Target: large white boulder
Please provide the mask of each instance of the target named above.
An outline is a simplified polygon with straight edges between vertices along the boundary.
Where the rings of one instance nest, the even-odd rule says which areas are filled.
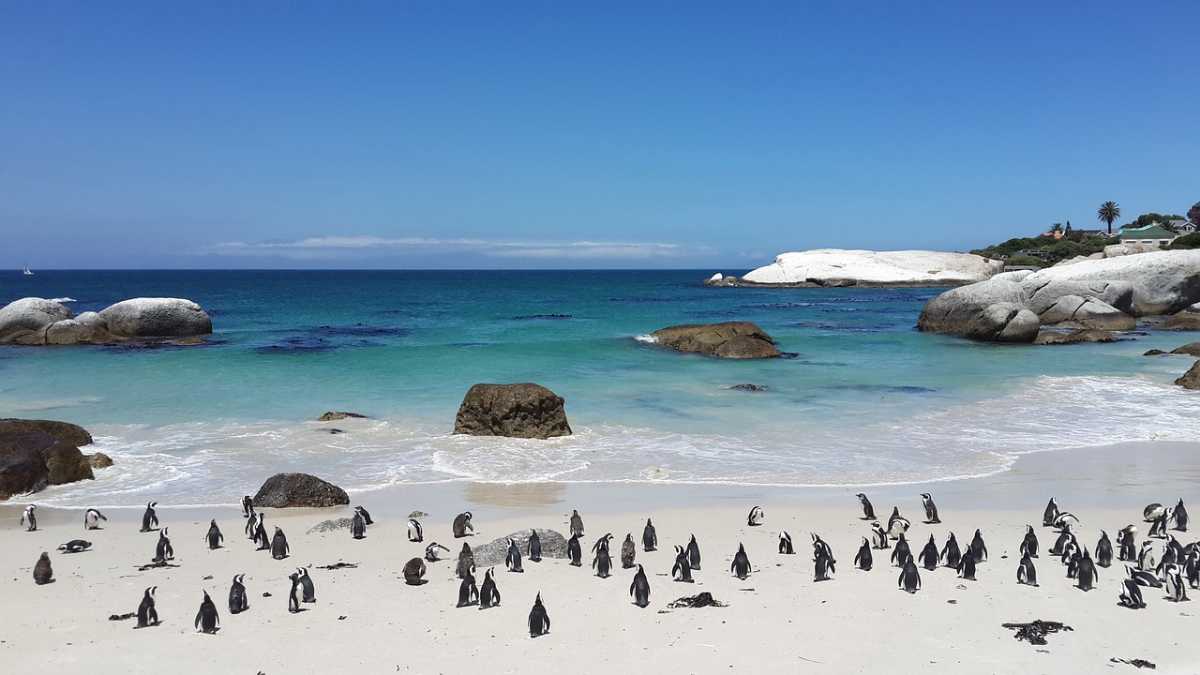
[[[1055,324],[1079,328],[1109,331],[1116,330],[1132,330],[1136,325],[1135,319],[1106,303],[1093,297],[1082,297],[1075,295],[1064,295],[1057,299],[1055,303],[1040,313],[1039,318],[1042,324]]]
[[[0,309],[0,343],[35,345],[45,344],[45,334],[48,327],[57,321],[70,318],[72,312],[61,303],[41,298],[27,297],[12,302]]]
[[[1127,282],[1132,290],[1130,312],[1137,316],[1167,314],[1181,310],[1192,304],[1200,301],[1200,249],[1188,250],[1157,251],[1082,262],[1073,265],[1043,269],[1027,277],[1023,283],[1034,286],[1063,281],[1084,282]],[[1119,309],[1124,309],[1118,304],[1099,298]]]
[[[122,338],[189,337],[212,333],[211,319],[197,303],[185,299],[171,298],[135,298],[119,302],[104,309],[99,314],[111,335]]]
[[[1021,283],[1005,278],[995,278],[949,290],[927,302],[918,320],[918,328],[923,331],[945,333],[986,341],[1031,342],[1036,338],[1040,325],[1038,316],[1026,307],[1027,295]]]
[[[885,251],[826,249],[782,253],[769,265],[755,269],[741,278],[744,283],[768,285],[808,285],[831,286],[865,285],[872,286],[901,285],[963,285],[987,279],[1003,269],[1003,262],[988,259],[972,254],[916,250],[906,251]]]

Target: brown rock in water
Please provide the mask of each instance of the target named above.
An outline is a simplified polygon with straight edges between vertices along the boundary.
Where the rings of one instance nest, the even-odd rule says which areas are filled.
[[[1200,342],[1193,342],[1179,347],[1171,351],[1170,353],[1176,355],[1184,355],[1200,357]]]
[[[350,504],[347,493],[339,487],[312,475],[300,473],[279,473],[267,479],[253,498],[253,505],[257,507],[285,508],[292,507],[325,507]]]
[[[0,500],[7,499],[14,495],[39,491],[50,485],[64,484],[94,478],[90,461],[72,441],[92,442],[90,435],[81,428],[67,423],[43,420],[0,419]]]
[[[1085,343],[1104,343],[1117,341],[1117,337],[1108,331],[1089,329],[1071,331],[1067,333],[1048,331],[1041,331],[1033,343],[1037,345],[1055,345]]]
[[[329,411],[322,414],[317,420],[321,422],[335,421],[350,418],[364,419],[368,416],[359,413],[344,411]]]
[[[113,464],[113,460],[108,455],[98,452],[89,455],[85,455],[93,469],[98,469],[111,467]]]
[[[669,326],[651,333],[658,345],[681,352],[696,353],[720,358],[743,359],[775,358],[781,356],[773,338],[752,322],[723,322],[725,323]]]
[[[1175,380],[1175,384],[1191,390],[1200,390],[1200,360],[1197,360],[1183,376]]]
[[[1169,354],[1159,349],[1150,349],[1143,354],[1143,356],[1159,356]]]
[[[495,436],[545,439],[573,434],[564,411],[564,400],[548,388],[532,383],[512,384],[475,384],[467,392],[456,415],[454,433],[481,436]]]
[[[1169,317],[1163,327],[1164,330],[1186,331],[1200,331],[1200,312],[1188,311],[1181,311]]]
[[[92,444],[93,440],[89,432],[77,425],[61,421],[3,418],[0,421],[0,431],[36,431],[46,433],[64,442],[80,447]]]

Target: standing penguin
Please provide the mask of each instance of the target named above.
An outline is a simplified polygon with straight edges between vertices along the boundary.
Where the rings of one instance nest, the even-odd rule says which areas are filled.
[[[251,507],[244,529],[247,538],[253,541],[256,541],[256,536],[259,523],[260,515],[253,511]]]
[[[932,534],[918,557],[921,563],[924,568],[931,571],[936,570],[940,557],[938,547]]]
[[[523,573],[522,560],[520,549],[515,540],[510,538],[505,561],[506,567],[509,572]]]
[[[1043,518],[1043,527],[1052,527],[1059,514],[1059,509],[1053,496],[1049,501],[1044,511]]]
[[[1094,583],[1098,580],[1097,570],[1089,552],[1085,549],[1082,556],[1077,565],[1076,571],[1077,587],[1084,591],[1089,591],[1094,587]]]
[[[878,550],[884,550],[890,548],[889,538],[886,531],[882,527],[879,522],[872,522],[872,531],[873,547]]]
[[[693,533],[687,546],[687,551],[690,567],[694,570],[700,570],[701,556],[700,550],[698,543],[694,534]]]
[[[479,590],[476,585],[476,578],[471,574],[467,574],[461,581],[459,590],[458,599],[456,607],[460,608],[475,605],[480,602],[480,595]]]
[[[550,619],[538,592],[533,606],[529,615],[528,623],[531,637],[537,637],[548,633],[550,629]]]
[[[245,611],[249,608],[247,591],[244,584],[244,574],[238,574],[233,577],[228,600],[229,610],[231,614],[238,614]]]
[[[1155,502],[1146,506],[1143,511],[1144,521],[1147,522],[1153,522],[1166,512],[1166,507],[1160,503]]]
[[[1148,537],[1161,538],[1165,538],[1168,525],[1168,520],[1173,517],[1173,510],[1167,509],[1154,520],[1148,533]]]
[[[921,583],[918,568],[913,560],[909,558],[901,572],[898,579],[898,586],[910,594],[914,593],[921,588]]]
[[[921,493],[921,495],[926,516],[926,524],[937,524],[941,522],[939,518],[937,507],[930,493]]]
[[[970,545],[971,552],[976,562],[985,561],[988,557],[987,549],[980,529],[977,529]]]
[[[958,568],[958,576],[963,579],[975,581],[976,579],[975,575],[976,569],[976,559],[973,550],[969,548],[961,557]]]
[[[542,559],[542,548],[540,538],[535,529],[531,529],[530,535],[528,539],[528,555],[531,562],[540,562]]]
[[[472,523],[473,516],[471,512],[467,511],[457,515],[454,520],[452,526],[453,534],[455,538],[461,538],[467,536],[468,529],[472,534],[474,533],[473,522]]]
[[[794,554],[794,549],[792,539],[789,533],[785,531],[782,531],[779,538],[778,553],[783,554],[790,555]]]
[[[356,508],[351,521],[350,530],[353,539],[358,540],[365,538],[367,525],[364,517]]]
[[[873,564],[870,542],[865,536],[863,542],[858,551],[854,559],[854,564],[860,569],[864,571],[870,571]]]
[[[1156,570],[1158,561],[1158,551],[1154,541],[1147,540],[1143,542],[1140,552],[1137,557],[1138,568],[1142,570]]]
[[[270,550],[271,546],[271,541],[265,528],[265,514],[258,514],[256,527],[253,539],[257,546],[257,550]]]
[[[203,633],[210,634],[217,633],[219,620],[217,609],[207,591],[203,591],[203,598],[194,622],[195,628],[200,629]]]
[[[863,515],[861,520],[876,520],[876,516],[872,504],[864,493],[859,493],[855,496],[859,499]]]
[[[44,585],[53,582],[53,572],[50,559],[47,552],[43,552],[35,564],[33,571],[33,578],[36,585]]]
[[[21,524],[26,527],[26,532],[33,532],[37,530],[36,505],[30,504],[24,510],[21,517]]]
[[[422,580],[426,572],[426,564],[421,558],[417,557],[409,560],[405,565],[402,572],[406,585],[417,586],[424,583]],[[467,574],[471,574],[468,570]]]
[[[97,509],[93,508],[88,508],[84,515],[84,524],[85,530],[96,530],[100,529],[99,521],[103,520],[107,522],[107,518]]]
[[[1119,596],[1119,604],[1130,609],[1140,609],[1146,607],[1139,586],[1133,578],[1123,579],[1122,590]]]
[[[1017,573],[1017,580],[1019,584],[1034,586],[1038,586],[1036,572],[1032,559],[1028,552],[1023,552],[1022,557],[1019,563]]]
[[[1106,532],[1102,531],[1101,537],[1096,545],[1097,551],[1096,561],[1099,566],[1107,568],[1111,565],[1113,554],[1112,544]]]
[[[137,628],[142,628],[159,625],[159,619],[156,609],[155,596],[157,587],[153,586],[146,589],[137,611]]]
[[[291,584],[288,597],[288,611],[291,613],[297,613],[302,611],[301,605],[302,597],[302,591],[299,580],[299,574],[294,572],[288,576]]]
[[[274,559],[279,560],[287,558],[290,553],[290,549],[286,537],[280,527],[276,526],[271,542],[271,554]]]
[[[1200,588],[1200,551],[1194,550],[1186,557],[1186,561],[1184,567],[1189,586],[1194,589]]]
[[[423,527],[417,519],[409,517],[407,525],[407,537],[410,542],[423,542]]]
[[[943,560],[946,567],[957,569],[961,558],[961,552],[954,533],[950,532],[947,539],[940,556]]]
[[[694,582],[691,575],[691,568],[686,549],[676,545],[676,557],[671,572],[674,581],[690,583]]]
[[[1137,530],[1135,526],[1131,524],[1118,531],[1117,538],[1117,542],[1119,547],[1118,554],[1118,560],[1125,561],[1133,561],[1137,558],[1135,538]]]
[[[592,566],[596,571],[596,576],[607,579],[610,575],[611,565],[611,559],[609,545],[612,535],[607,533],[605,536],[600,538],[593,547],[594,557]]]
[[[315,603],[315,587],[307,568],[297,568],[297,574],[299,582],[303,592],[302,602],[306,603]]]
[[[472,549],[465,541],[459,554],[456,566],[456,576],[461,579],[475,571],[476,565],[474,555]]]
[[[892,563],[898,567],[903,567],[906,561],[911,555],[911,550],[903,532],[900,535],[890,557]]]
[[[632,538],[632,534],[628,532],[626,537],[622,544],[621,553],[622,569],[630,569],[633,567],[636,554],[636,546]]]
[[[205,537],[210,550],[214,550],[221,547],[223,540],[223,536],[214,518],[210,522],[210,527]]]
[[[638,564],[638,570],[635,574],[629,590],[630,595],[634,598],[634,604],[642,608],[648,606],[649,601],[650,589],[647,577],[641,564]]]
[[[580,537],[584,536],[584,526],[583,521],[577,510],[573,510],[569,522],[570,533],[573,535],[577,535]]]
[[[567,543],[568,557],[572,566],[580,567],[582,563],[581,560],[582,556],[581,547],[579,541],[579,535],[572,535]]]
[[[756,505],[750,511],[747,518],[747,525],[752,527],[761,525],[765,518],[765,512],[761,507]]]
[[[156,552],[152,562],[159,563],[163,563],[174,558],[174,554],[173,547],[168,536],[168,532],[169,528],[162,528],[159,532],[160,536],[156,546]]]
[[[1179,566],[1175,564],[1167,565],[1165,572],[1165,586],[1168,599],[1174,602],[1188,601],[1185,583],[1182,575]]]
[[[1023,556],[1027,555],[1031,558],[1038,558],[1038,551],[1039,543],[1032,525],[1027,525],[1027,530],[1021,545],[1020,551]]]
[[[734,556],[731,566],[731,572],[741,580],[745,580],[751,572],[751,565],[742,543],[739,543],[739,547]]]
[[[1074,536],[1069,528],[1061,531],[1049,550],[1049,554],[1052,555],[1061,556],[1063,552],[1072,541]]]
[[[485,573],[484,581],[480,589],[478,598],[481,610],[500,605],[500,596],[494,578],[494,568],[489,568]]]
[[[156,514],[156,508],[157,502],[148,502],[142,518],[141,532],[149,532],[159,527],[159,521]]]
[[[826,581],[830,579],[829,572],[836,572],[835,566],[835,562],[827,546],[814,547],[814,582]]]
[[[888,536],[894,540],[899,538],[900,534],[907,532],[911,525],[910,521],[906,518],[900,515],[898,507],[894,506],[893,511],[888,522]]]
[[[241,501],[241,506],[244,518],[249,518],[254,515],[255,511],[252,498],[248,495],[244,495]]]
[[[362,515],[365,522],[368,526],[375,524],[370,514],[362,505],[357,505],[354,507],[354,511]]]
[[[643,549],[646,552],[656,551],[658,541],[657,539],[656,530],[650,519],[648,518],[642,535]]]
[[[1174,511],[1174,529],[1178,531],[1185,531],[1186,533],[1189,519],[1188,513],[1181,498],[1180,497]]]

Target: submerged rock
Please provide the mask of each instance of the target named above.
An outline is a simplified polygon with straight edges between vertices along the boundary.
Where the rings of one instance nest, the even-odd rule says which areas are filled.
[[[257,507],[285,508],[292,507],[325,507],[349,504],[348,494],[339,487],[312,475],[301,473],[279,473],[267,479],[253,498],[253,504]]]
[[[1069,332],[1041,331],[1033,343],[1039,345],[1055,345],[1085,343],[1107,343],[1119,340],[1115,335],[1107,331],[1092,329],[1081,329]]]
[[[565,414],[564,400],[546,387],[532,383],[510,384],[475,384],[466,393],[456,415],[454,433],[481,436],[494,436],[543,439],[571,435],[572,431]]]
[[[733,385],[729,388],[732,390],[748,392],[764,392],[768,390],[768,387],[764,385],[759,385],[751,383],[744,383]]]
[[[318,421],[322,422],[342,420],[347,418],[364,419],[368,416],[359,413],[344,411],[329,411],[322,414],[318,419]]]
[[[503,564],[507,553],[509,539],[515,540],[522,553],[523,557],[528,555],[528,543],[531,531],[528,529],[515,532],[472,549],[477,568]],[[554,530],[535,528],[542,546],[542,558],[550,558],[563,559],[567,558],[567,542],[564,535]]]
[[[780,354],[773,338],[752,322],[725,322],[712,324],[678,325],[656,330],[651,334],[654,344],[681,352],[696,353],[720,358],[741,359],[778,358]]]

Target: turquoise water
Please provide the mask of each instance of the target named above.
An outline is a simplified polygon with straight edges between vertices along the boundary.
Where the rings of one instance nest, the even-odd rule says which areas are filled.
[[[45,492],[45,502],[127,504],[161,496],[197,503],[251,492],[269,471],[311,470],[354,490],[396,483],[459,480],[677,481],[797,485],[901,482],[984,474],[1004,469],[1021,452],[1152,438],[1194,439],[1200,428],[1200,401],[1169,384],[1188,364],[1187,359],[1141,357],[1149,347],[1171,348],[1187,340],[1178,334],[1148,334],[1120,344],[1034,348],[982,345],[913,330],[921,306],[937,289],[706,289],[703,271],[443,272],[52,271],[0,278],[0,303],[28,295],[70,299],[76,313],[135,296],[187,296],[210,310],[216,328],[209,346],[184,348],[0,348],[0,415],[65,419],[86,425],[119,465],[94,482]],[[538,381],[565,397],[575,437],[544,442],[456,437],[449,434],[461,395],[474,382]],[[666,324],[752,320],[774,335],[789,359],[734,363],[671,353],[634,339]],[[370,414],[371,421],[336,423],[348,433],[331,436],[312,420],[329,408]],[[765,394],[729,390],[738,382],[767,385]]]

